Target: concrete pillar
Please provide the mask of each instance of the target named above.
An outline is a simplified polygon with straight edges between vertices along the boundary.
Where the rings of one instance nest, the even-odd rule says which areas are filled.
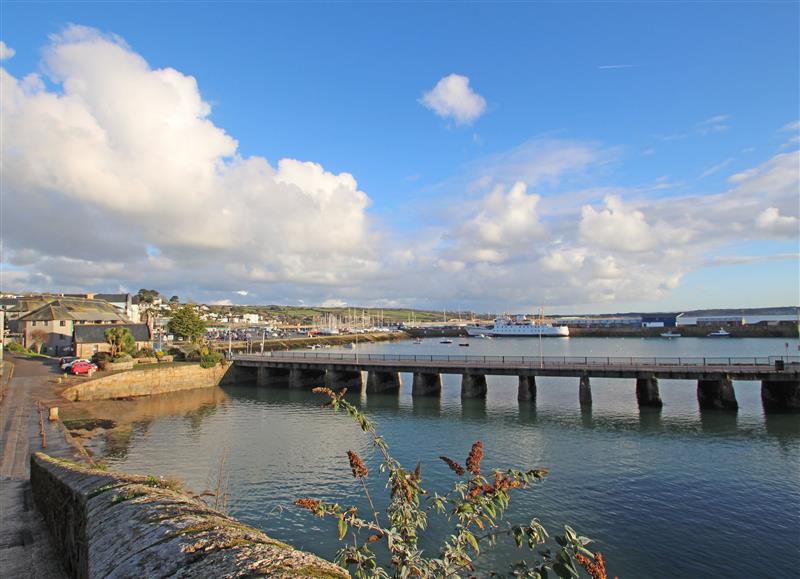
[[[537,391],[536,387],[535,376],[531,375],[532,376],[519,376],[518,387],[518,401],[535,401],[537,396]]]
[[[461,398],[486,398],[487,390],[486,376],[482,374],[463,374],[462,377],[461,394]]]
[[[663,405],[660,395],[657,378],[654,376],[641,377],[636,379],[636,395],[639,407],[646,407],[661,408]]]
[[[256,381],[257,386],[267,386],[286,385],[290,378],[290,370],[282,368],[274,368],[262,366],[259,366],[257,370]]]
[[[399,372],[373,371],[369,371],[367,379],[366,390],[367,393],[399,392],[401,382]]]
[[[726,375],[719,378],[713,378],[699,379],[697,389],[698,402],[701,410],[712,409],[737,410],[738,406],[732,382],[729,376]]]
[[[796,379],[792,380],[762,380],[761,395],[763,407],[765,411],[776,412],[800,412],[800,380]]]
[[[328,369],[325,376],[325,382],[326,386],[337,391],[342,388],[346,388],[350,391],[355,392],[360,392],[362,388],[362,375],[360,371],[352,371]]]
[[[590,379],[588,375],[585,374],[580,376],[579,389],[579,400],[581,406],[592,406],[592,396],[591,392]]]
[[[413,373],[412,392],[412,396],[439,396],[441,392],[442,384],[441,374],[436,373]]]
[[[289,381],[289,388],[293,388],[297,389],[302,388],[307,388],[309,389],[317,387],[324,386],[325,382],[325,369],[304,369],[294,368],[290,370]]]

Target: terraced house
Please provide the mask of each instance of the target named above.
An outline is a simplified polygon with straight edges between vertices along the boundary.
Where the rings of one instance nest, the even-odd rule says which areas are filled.
[[[131,322],[107,301],[91,299],[63,297],[54,300],[20,317],[17,321],[24,346],[49,355],[59,355],[73,352],[73,337],[76,326],[92,324],[99,325],[129,324]]]

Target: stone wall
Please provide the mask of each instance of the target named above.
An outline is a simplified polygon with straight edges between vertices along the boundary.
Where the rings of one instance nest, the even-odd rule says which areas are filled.
[[[102,375],[66,389],[62,394],[65,398],[75,401],[83,401],[153,395],[198,388],[214,387],[223,382],[232,381],[234,370],[229,362],[206,370],[197,364],[185,364],[166,366]]]
[[[111,577],[242,577],[246,576],[338,578],[350,577],[345,570],[313,555],[299,551],[227,516],[190,497],[157,478],[111,473],[55,459],[41,453],[31,455],[31,481],[34,500],[48,527],[65,568],[70,576],[78,578]]]

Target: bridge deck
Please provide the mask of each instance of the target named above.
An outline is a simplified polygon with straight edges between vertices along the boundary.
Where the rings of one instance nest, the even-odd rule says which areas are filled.
[[[262,366],[274,368],[327,369],[355,371],[415,372],[420,373],[537,376],[578,376],[638,378],[647,376],[682,379],[700,379],[725,375],[741,380],[797,380],[800,376],[800,357],[678,357],[668,358],[646,357],[570,357],[490,356],[410,355],[302,352],[274,352],[263,355],[236,355],[233,359],[240,366]],[[783,362],[785,370],[775,369],[778,360]]]

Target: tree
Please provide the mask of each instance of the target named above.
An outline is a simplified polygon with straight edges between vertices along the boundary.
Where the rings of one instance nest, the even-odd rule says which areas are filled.
[[[122,353],[133,354],[136,350],[136,341],[128,328],[120,327],[115,327],[105,331],[104,335],[111,348],[110,354],[114,359]]]
[[[175,305],[179,304],[179,298],[177,295],[173,295],[169,300],[169,303]]]
[[[141,302],[152,304],[159,295],[159,291],[152,289],[145,289],[143,288],[138,291],[137,296]]]
[[[194,342],[204,335],[206,330],[206,323],[199,316],[191,305],[187,304],[174,311],[168,325],[169,332],[173,334],[190,340]]]

